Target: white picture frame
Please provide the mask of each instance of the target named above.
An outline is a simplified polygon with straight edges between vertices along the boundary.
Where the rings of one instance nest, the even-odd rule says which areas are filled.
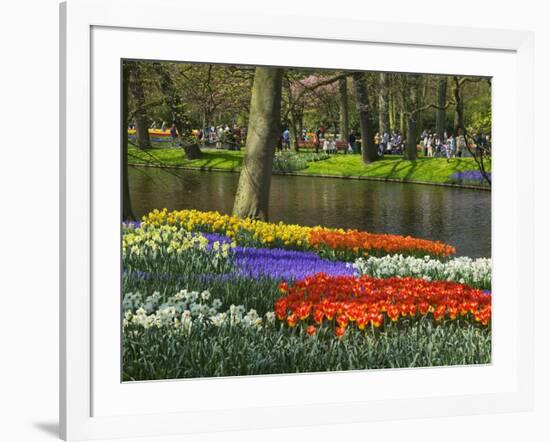
[[[147,436],[211,431],[359,422],[363,421],[528,410],[533,407],[533,245],[533,37],[529,32],[392,24],[392,33],[387,33],[388,24],[353,19],[331,21],[304,17],[249,14],[242,11],[207,11],[188,7],[175,0],[70,0],[60,5],[61,26],[60,231],[60,435],[67,440]],[[111,190],[119,182],[117,158],[98,169],[97,157],[109,160],[108,152],[93,147],[112,136],[108,115],[116,120],[120,98],[116,89],[119,79],[111,69],[119,58],[146,58],[237,63],[297,65],[299,47],[322,52],[324,47],[369,52],[375,61],[351,61],[349,66],[382,70],[419,71],[409,53],[425,51],[451,52],[460,60],[489,60],[486,65],[475,68],[460,62],[453,73],[494,75],[496,82],[493,100],[494,139],[508,155],[495,153],[493,199],[494,314],[495,360],[489,367],[460,367],[344,373],[254,377],[250,379],[212,379],[122,384],[115,378],[119,365],[108,362],[118,344],[119,309],[109,309],[101,318],[102,328],[97,327],[98,309],[113,305],[113,299],[97,293],[110,293],[117,275],[118,243],[109,242],[120,226],[101,214],[113,209],[118,220],[118,193]],[[216,59],[201,59],[202,55],[186,51],[183,41],[204,47],[229,40],[234,47],[246,49],[246,56],[237,51],[215,55]],[[332,394],[314,395],[317,387],[330,384],[335,388],[368,386],[373,395],[338,399]],[[380,64],[374,55],[380,49],[402,51],[403,57]],[[309,394],[288,401],[276,392],[291,388],[302,388]],[[183,393],[197,400],[185,405],[170,399]],[[332,57],[318,67],[341,67],[343,61]],[[451,73],[426,63],[422,72]],[[387,382],[395,384],[396,392],[374,388]],[[411,388],[430,378],[431,387]],[[456,380],[456,389],[445,390],[450,378]],[[210,399],[217,391],[221,398],[215,407]],[[257,392],[266,392],[261,398],[246,398]],[[513,256],[509,259],[497,259],[507,253]],[[318,66],[304,59],[304,66]],[[471,383],[469,392],[461,383]],[[129,40],[133,50],[125,52]],[[118,146],[119,134],[111,143]],[[145,398],[146,406],[135,398]],[[522,155],[517,154],[521,142]]]

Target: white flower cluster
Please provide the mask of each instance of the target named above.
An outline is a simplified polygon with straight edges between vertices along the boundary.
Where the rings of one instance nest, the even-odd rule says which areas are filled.
[[[242,326],[248,328],[261,329],[263,324],[271,324],[275,322],[275,312],[268,312],[263,319],[253,308],[246,313],[244,306],[231,305],[227,311],[221,312],[222,303],[218,298],[209,303],[211,296],[209,291],[198,292],[183,290],[168,299],[165,303],[159,304],[160,296],[157,291],[143,301],[140,293],[128,293],[124,296],[123,303],[124,316],[123,321],[123,326],[137,325],[147,329],[154,327],[159,328],[166,328],[189,333],[194,323],[212,325],[216,327],[229,326]]]
[[[460,257],[444,262],[426,256],[424,259],[400,255],[389,255],[382,257],[375,257],[359,258],[352,265],[358,274],[382,278],[395,277],[409,277],[422,278],[426,280],[435,280],[452,281],[467,284],[471,286],[486,289],[491,289],[491,258],[480,258],[474,259],[467,257]]]
[[[168,225],[164,225],[157,227],[144,225],[134,229],[128,228],[123,230],[122,247],[123,255],[138,256],[146,255],[155,257],[159,254],[181,254],[189,250],[207,250],[209,240],[201,234],[186,231],[175,226]],[[213,252],[223,258],[227,258],[230,250],[235,244],[214,242],[212,245]]]

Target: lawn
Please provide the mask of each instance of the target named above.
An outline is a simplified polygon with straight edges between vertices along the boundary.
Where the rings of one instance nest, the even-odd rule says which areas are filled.
[[[477,166],[473,158],[458,158],[448,160],[444,158],[419,158],[415,161],[404,160],[399,156],[387,156],[383,159],[366,166],[362,163],[360,155],[338,155],[325,160],[310,164],[302,173],[309,174],[372,177],[410,181],[417,181],[437,183],[445,183],[453,173],[469,170],[476,170]]]
[[[360,154],[350,155],[338,154],[322,161],[311,162],[306,169],[300,170],[299,174],[316,175],[326,175],[344,177],[365,177],[434,183],[449,183],[452,173],[478,169],[473,158],[458,158],[448,160],[444,158],[425,158],[421,157],[414,161],[403,160],[401,156],[387,156],[383,159],[369,165],[363,165]],[[235,151],[204,149],[202,158],[195,160],[186,160],[181,149],[166,148],[161,144],[146,152],[130,147],[128,156],[130,164],[147,164],[160,166],[187,167],[205,170],[213,170],[220,169],[230,171],[239,171],[243,160],[244,151]]]
[[[156,147],[147,151],[142,151],[133,147],[129,147],[128,156],[128,160],[130,164],[148,164],[160,166],[170,166],[191,167],[208,170],[215,169],[222,169],[230,171],[235,170],[239,170],[242,163],[244,152],[221,150],[212,150],[204,149],[202,158],[195,160],[186,160],[182,149],[178,149],[162,147],[160,148]]]

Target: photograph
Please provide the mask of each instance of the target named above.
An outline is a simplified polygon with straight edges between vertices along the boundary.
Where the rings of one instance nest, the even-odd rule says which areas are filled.
[[[120,107],[120,147],[121,382],[193,378],[271,375],[492,364],[491,239],[492,77],[429,73],[339,70],[335,69],[122,59],[120,69],[121,96],[113,102]]]

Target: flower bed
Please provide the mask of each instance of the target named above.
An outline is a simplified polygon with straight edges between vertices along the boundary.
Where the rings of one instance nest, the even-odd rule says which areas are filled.
[[[491,258],[485,258],[474,259],[467,257],[460,257],[444,262],[427,257],[421,258],[399,255],[359,258],[353,265],[359,275],[367,275],[380,278],[386,278],[395,276],[420,278],[428,280],[439,280],[465,283],[473,287],[489,290],[491,289]]]
[[[457,184],[489,186],[485,178],[480,170],[466,170],[468,171],[455,172],[450,176],[448,182]],[[487,174],[490,181],[492,176],[492,175],[489,171]]]
[[[185,210],[169,212],[165,208],[161,211],[155,210],[143,218],[143,223],[151,226],[170,225],[177,226],[189,231],[210,232],[224,234],[235,240],[237,244],[244,246],[281,248],[297,250],[312,250],[327,258],[351,261],[357,258],[371,254],[379,255],[400,253],[421,256],[427,255],[435,257],[446,258],[456,252],[454,247],[439,242],[396,235],[374,234],[352,230],[334,229],[319,227],[311,227],[278,223],[270,223],[256,220],[244,219],[215,212],[204,212],[193,210]]]
[[[486,327],[489,323],[491,316],[491,295],[465,285],[452,282],[431,282],[420,279],[408,278],[396,278],[382,279],[365,276],[359,277],[341,276],[335,277],[320,273],[289,285],[283,282],[280,286],[280,292],[284,295],[275,302],[275,312],[278,319],[286,322],[289,327],[294,327],[300,322],[308,334],[314,334],[318,327],[328,323],[337,336],[342,336],[350,324],[361,330],[368,326],[379,327],[389,321],[395,322],[402,319],[420,320],[427,317],[436,321],[459,319],[477,322]]]
[[[455,249],[451,246],[438,242],[396,235],[384,234],[374,234],[352,230],[317,229],[310,232],[308,240],[309,245],[315,249],[322,251],[323,255],[333,257],[337,259],[352,260],[358,256],[365,255],[382,255],[399,253],[420,256],[425,255],[436,256],[444,258],[455,253]]]
[[[467,285],[435,279],[461,278],[480,287],[490,286],[490,263],[446,258],[454,249],[440,243],[390,235],[378,235],[350,230],[328,229],[245,220],[213,212],[185,211],[171,212],[153,211],[141,222],[123,223],[122,242],[123,380],[133,380],[307,372],[316,371],[484,363],[491,362],[491,295]],[[403,249],[410,256],[390,255],[379,258],[365,255],[394,253]],[[413,257],[423,251],[441,259]],[[364,272],[383,277],[356,276]]]

